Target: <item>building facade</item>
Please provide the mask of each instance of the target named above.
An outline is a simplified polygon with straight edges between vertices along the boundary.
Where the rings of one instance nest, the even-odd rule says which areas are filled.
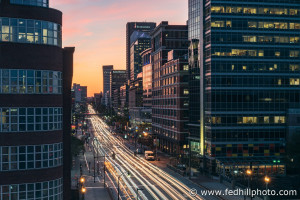
[[[71,88],[73,68],[73,58],[74,48],[62,48],[61,37],[62,15],[60,11],[50,8],[47,1],[26,1],[2,0],[0,4],[0,80],[0,178],[0,191],[1,199],[56,199],[61,200],[70,199],[71,179],[71,170],[70,166],[71,160],[70,144],[71,112]]]
[[[152,70],[151,53],[152,49],[150,48],[141,53],[143,66],[143,106],[146,107],[151,108],[152,106]]]
[[[143,71],[142,67],[143,65],[142,61],[142,58],[140,54],[145,50],[150,48],[151,46],[151,38],[149,34],[145,33],[140,35],[137,38],[132,41],[130,49],[130,80],[134,80],[136,79],[138,74]],[[136,34],[134,31],[133,36]]]
[[[287,119],[291,112],[298,115],[300,91],[299,72],[299,40],[300,24],[299,11],[300,5],[298,1],[292,0],[283,1],[267,0],[262,2],[257,0],[221,2],[213,0],[189,0],[189,38],[192,42],[190,52],[191,68],[198,66],[200,77],[200,129],[199,133],[200,139],[200,151],[205,157],[207,169],[211,172],[225,173],[234,167],[239,169],[252,167],[255,173],[284,173],[284,167],[283,158],[285,154],[285,145],[288,134],[289,126]]]
[[[180,140],[185,137],[181,135],[175,130],[182,125],[179,120],[180,113],[174,112],[173,108],[180,108],[181,94],[179,81],[181,81],[181,77],[176,77],[181,73],[177,73],[181,70],[177,67],[175,71],[175,64],[171,67],[165,65],[168,61],[168,52],[172,50],[175,55],[182,55],[187,54],[188,44],[189,46],[188,37],[188,29],[187,25],[170,25],[165,21],[157,26],[151,34],[152,42],[151,41],[152,47],[152,83],[152,130],[159,140],[159,146],[161,150],[171,154],[178,154],[182,153],[178,144],[179,143],[174,144],[175,140]],[[170,78],[165,77],[170,73]]]
[[[136,31],[147,33],[149,33],[156,27],[156,23],[150,22],[128,22],[126,25],[126,65],[127,77],[128,75],[127,80],[130,80],[131,71],[130,68],[130,50],[131,44],[130,40],[133,33]]]
[[[104,105],[109,106],[109,100],[111,88],[111,87],[110,83],[111,85],[110,78],[111,72],[113,69],[113,65],[105,65],[102,67],[103,71],[103,92],[104,96],[103,103]],[[107,94],[108,92],[108,96]]]
[[[123,86],[127,81],[127,75],[126,70],[112,70],[110,74],[110,91],[112,91],[119,90],[121,86]],[[113,103],[114,101],[114,97],[112,93],[110,96],[111,108]]]

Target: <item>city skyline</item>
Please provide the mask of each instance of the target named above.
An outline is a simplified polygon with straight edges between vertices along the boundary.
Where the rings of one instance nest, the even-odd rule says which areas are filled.
[[[102,65],[114,65],[114,68],[122,70],[126,68],[126,23],[138,21],[155,22],[158,24],[162,21],[169,21],[170,24],[178,24],[185,25],[188,18],[188,14],[187,10],[186,1],[178,0],[152,1],[150,5],[145,1],[139,1],[135,0],[131,1],[120,0],[108,1],[98,1],[92,0],[88,2],[81,0],[64,0],[60,1],[50,2],[50,7],[60,10],[64,13],[63,16],[63,46],[69,46],[71,45],[76,46],[76,50],[74,60],[74,70],[73,83],[77,83],[88,86],[88,96],[93,96],[94,93],[98,93],[103,90]],[[137,8],[148,8],[146,10]],[[155,6],[159,3],[159,7]]]

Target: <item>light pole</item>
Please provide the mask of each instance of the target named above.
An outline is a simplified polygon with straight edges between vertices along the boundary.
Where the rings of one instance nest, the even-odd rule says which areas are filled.
[[[143,188],[137,188],[137,200],[138,200],[139,196],[139,192],[138,194],[139,190],[143,190]]]
[[[266,190],[268,193],[268,185],[270,181],[270,177],[266,176],[265,176],[264,180],[266,184]],[[265,195],[267,196],[264,196],[264,200],[269,200],[269,196]]]
[[[251,195],[250,181],[250,178],[252,174],[252,170],[250,169],[249,168],[246,172],[248,176],[248,187],[250,195]],[[252,196],[250,196],[250,199],[252,199]]]
[[[126,171],[125,171],[121,173],[122,174],[118,176],[118,200],[121,198],[119,198],[120,196],[119,194],[120,190],[119,192],[120,188],[119,185],[119,181],[121,177],[122,176],[123,176]],[[127,173],[128,177],[130,174],[129,170]]]

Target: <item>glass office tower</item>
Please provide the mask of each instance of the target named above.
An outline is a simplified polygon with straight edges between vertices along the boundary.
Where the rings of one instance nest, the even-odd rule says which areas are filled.
[[[189,37],[192,42],[190,49],[190,68],[193,69],[195,62],[199,62],[200,78],[200,111],[199,116],[200,124],[200,148],[206,158],[208,168],[211,172],[228,173],[234,168],[245,168],[251,166],[256,173],[284,173],[284,164],[282,160],[285,153],[285,146],[291,124],[287,118],[292,112],[299,116],[300,76],[299,60],[300,6],[299,1],[293,0],[280,1],[272,0],[223,1],[211,0],[189,0]]]

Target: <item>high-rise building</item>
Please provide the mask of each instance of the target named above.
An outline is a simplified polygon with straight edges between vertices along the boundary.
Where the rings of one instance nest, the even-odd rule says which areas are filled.
[[[110,74],[110,89],[111,93],[110,98],[110,104],[111,108],[114,101],[113,91],[117,89],[118,90],[120,90],[120,87],[124,85],[127,81],[127,75],[126,70],[112,70]]]
[[[48,7],[48,1],[34,0],[30,1],[0,0],[0,7],[0,94],[0,178],[0,199],[48,199],[67,200],[71,199],[70,195],[71,171],[70,167],[71,159],[70,141],[71,115],[71,88],[73,68],[73,47],[62,48],[62,12]]]
[[[152,98],[152,130],[159,140],[159,148],[168,153],[177,154],[181,153],[179,140],[185,138],[186,132],[178,131],[178,127],[184,126],[179,117],[182,113],[173,112],[175,107],[180,108],[179,102],[181,103],[182,94],[184,94],[184,90],[179,83],[182,79],[177,76],[180,76],[180,67],[183,63],[174,62],[165,65],[168,61],[168,52],[172,50],[174,54],[180,57],[187,54],[188,44],[189,46],[188,35],[188,29],[187,25],[169,25],[167,21],[162,21],[154,30],[151,34],[152,42],[151,41],[152,49],[152,75],[153,79]]]
[[[214,0],[189,0],[189,38],[191,42],[190,49],[190,63],[191,71],[200,72],[191,76],[190,80],[195,80],[195,88],[199,86],[200,93],[197,101],[195,95],[191,100],[191,105],[200,104],[200,113],[195,120],[200,120],[199,132],[200,146],[200,153],[204,155],[206,168],[213,172],[226,173],[235,168],[250,167],[257,172],[268,173],[284,173],[284,167],[283,158],[285,154],[285,147],[290,125],[286,117],[291,114],[299,116],[300,85],[299,70],[299,36],[300,30],[299,1],[295,0],[280,1],[274,0],[259,1],[259,0],[221,2]]]
[[[107,103],[107,101],[110,96],[110,90],[111,92],[110,88],[111,88],[110,82],[111,84],[110,80],[110,76],[111,72],[113,69],[113,65],[105,65],[101,68],[103,68],[103,90],[104,98],[103,105],[104,103],[107,107],[109,103],[108,101]],[[107,94],[108,92],[108,96]]]
[[[150,22],[128,22],[126,25],[126,65],[127,77],[128,75],[127,80],[130,80],[131,71],[130,68],[130,49],[131,45],[130,41],[132,34],[136,31],[147,33],[149,33],[156,27],[156,23]]]
[[[75,100],[76,103],[86,103],[87,101],[87,86],[82,86],[79,84],[74,83],[73,86],[73,88]]]
[[[142,58],[140,54],[145,50],[150,48],[151,46],[151,38],[149,34],[147,33],[143,33],[139,35],[135,32],[139,32],[137,31],[135,31],[132,35],[131,39],[130,56],[130,80],[135,80],[140,72],[142,72],[142,66],[143,66],[142,62]],[[138,37],[135,36],[138,35]]]
[[[152,106],[152,68],[151,57],[151,53],[152,49],[150,48],[141,53],[143,66],[143,106],[151,108]]]

